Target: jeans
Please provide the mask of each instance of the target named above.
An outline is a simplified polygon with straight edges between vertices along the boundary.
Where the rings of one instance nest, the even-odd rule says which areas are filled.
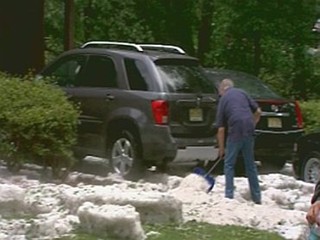
[[[320,238],[320,237],[311,232],[309,236],[308,235],[308,240],[319,240]]]
[[[317,227],[315,223],[314,225],[310,227],[310,232],[308,238],[308,240],[319,240],[320,238],[320,229],[318,225]]]
[[[225,158],[224,162],[225,186],[225,197],[233,199],[234,195],[234,169],[239,152],[242,152],[243,157],[244,161],[245,169],[249,184],[251,195],[253,202],[257,203],[261,203],[261,194],[260,187],[258,179],[258,173],[256,165],[254,159],[254,136],[250,136],[242,139],[238,141],[234,142],[227,139],[226,148]]]

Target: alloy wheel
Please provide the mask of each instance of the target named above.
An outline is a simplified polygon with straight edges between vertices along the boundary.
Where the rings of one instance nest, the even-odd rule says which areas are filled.
[[[134,151],[131,142],[126,138],[120,138],[114,142],[112,149],[111,157],[112,159],[112,166],[115,172],[123,176],[127,175],[130,171],[133,165],[134,157]]]
[[[320,159],[316,157],[311,157],[307,159],[304,169],[304,173],[303,175],[304,181],[312,183],[315,183],[319,180],[320,176]]]

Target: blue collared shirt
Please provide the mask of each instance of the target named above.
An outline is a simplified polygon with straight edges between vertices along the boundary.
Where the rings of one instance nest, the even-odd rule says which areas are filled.
[[[238,141],[245,137],[252,136],[254,133],[255,126],[253,114],[258,108],[258,104],[245,92],[243,90],[236,88],[232,87],[228,88],[220,99],[218,107],[216,119],[216,123],[217,127],[224,127],[228,130],[227,136],[230,141]]]

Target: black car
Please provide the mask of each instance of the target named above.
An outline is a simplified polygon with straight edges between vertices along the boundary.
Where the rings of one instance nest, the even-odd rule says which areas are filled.
[[[255,159],[264,165],[268,165],[276,168],[277,169],[281,169],[287,161],[292,159],[294,144],[296,141],[304,132],[301,112],[298,102],[286,99],[277,94],[259,79],[252,75],[243,72],[221,69],[206,69],[207,76],[217,87],[221,80],[228,78],[234,81],[235,86],[244,90],[253,98],[257,101],[262,111],[261,119],[257,125],[255,132],[256,136],[255,143]]]
[[[293,163],[293,168],[295,173],[298,178],[306,182],[315,183],[319,180],[320,176],[320,131],[315,133],[310,133],[305,135],[298,139],[296,144],[295,151],[295,157]]]
[[[75,154],[80,158],[89,156],[103,159],[107,162],[111,162],[112,169],[123,176],[130,177],[140,173],[144,168],[155,165],[162,168],[173,161],[211,160],[216,158],[214,148],[216,144],[214,123],[218,94],[212,82],[208,81],[197,59],[186,55],[182,49],[176,46],[114,42],[95,41],[86,43],[80,48],[65,52],[43,70],[39,75],[52,78],[65,92],[69,98],[80,106],[81,111],[80,122],[78,130],[78,143],[75,149]]]

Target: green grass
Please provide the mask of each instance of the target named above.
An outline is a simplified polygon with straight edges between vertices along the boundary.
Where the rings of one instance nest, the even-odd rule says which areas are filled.
[[[213,225],[205,223],[190,222],[180,225],[147,225],[143,226],[146,233],[151,231],[161,233],[151,235],[146,239],[151,240],[166,240],[170,239],[179,240],[224,240],[228,239],[247,240],[283,240],[284,238],[275,233],[253,229],[252,228],[229,225],[224,226],[218,225]],[[117,238],[105,237],[100,237],[92,235],[84,234],[79,232],[73,237],[66,237],[55,240],[117,240]]]

